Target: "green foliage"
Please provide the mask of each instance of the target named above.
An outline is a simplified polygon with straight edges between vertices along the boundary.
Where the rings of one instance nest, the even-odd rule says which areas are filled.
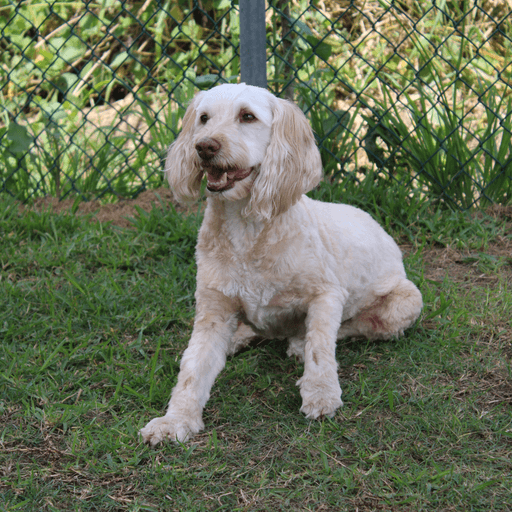
[[[270,2],[268,78],[273,91],[298,102],[310,119],[318,141],[327,178],[333,182],[361,182],[366,175],[378,176],[378,181],[398,182],[415,191],[453,209],[466,209],[495,202],[510,203],[512,190],[510,146],[512,135],[512,104],[508,85],[512,80],[512,33],[509,8],[505,3],[429,2],[408,0],[400,3],[386,1],[317,3],[300,0],[293,2]],[[44,2],[29,0],[22,2],[0,1],[0,191],[25,201],[38,196],[101,198],[107,202],[121,196],[133,197],[145,189],[162,185],[162,162],[167,147],[178,134],[185,107],[197,90],[239,80],[239,27],[237,2],[228,0],[139,2],[124,2],[121,7],[111,0],[103,0],[78,11],[76,2]]]
[[[509,203],[512,199],[512,174],[510,144],[512,133],[512,99],[498,98],[495,80],[483,80],[468,73],[468,68],[479,64],[473,60],[468,66],[465,56],[469,42],[468,38],[460,37],[443,44],[442,48],[450,58],[444,58],[450,65],[450,71],[446,73],[444,67],[429,54],[435,36],[423,35],[413,37],[414,51],[421,60],[420,72],[408,87],[414,91],[414,97],[404,89],[397,95],[395,91],[401,86],[392,75],[388,77],[390,84],[383,84],[383,100],[376,101],[372,116],[363,116],[369,125],[364,140],[364,147],[370,161],[392,178],[404,183],[411,184],[452,209],[467,209],[479,203],[485,205],[491,202]],[[484,124],[470,111],[474,108],[467,105],[468,92],[475,93],[486,117]],[[462,18],[462,31],[467,22]]]
[[[199,24],[189,1],[171,2],[125,3],[120,11],[115,2],[104,1],[77,15],[73,3],[52,4],[30,0],[19,5],[9,2],[0,5],[2,32],[0,42],[1,53],[0,80],[0,182],[1,190],[23,201],[35,196],[50,195],[62,198],[77,194],[84,199],[134,196],[143,189],[160,186],[163,180],[161,170],[166,148],[177,134],[184,109],[198,87],[208,87],[220,80],[228,80],[239,73],[236,51],[239,36],[238,17],[230,14],[230,3],[225,1],[203,2],[205,16]],[[209,40],[209,51],[216,54],[207,58],[197,41]],[[104,105],[113,105],[107,122],[103,121]],[[120,105],[115,102],[130,95],[134,98]],[[38,31],[38,38],[31,37],[35,26]],[[138,133],[138,126],[144,122],[143,133]]]
[[[161,84],[181,82],[189,68],[193,68],[196,75],[204,75],[212,69],[221,70],[229,76],[238,74],[238,69],[233,60],[239,36],[237,16],[230,16],[230,3],[225,1],[203,2],[205,18],[200,25],[195,20],[191,2],[182,0],[178,2],[125,3],[120,11],[116,2],[104,1],[77,15],[73,3],[51,4],[29,0],[18,6],[10,2],[2,7],[3,37],[13,43],[2,56],[3,61],[10,66],[1,71],[9,82],[8,90],[16,100],[16,105],[22,105],[27,99],[27,92],[34,79],[38,82],[37,95],[46,100],[55,99],[61,94],[65,94],[79,106],[94,103],[111,101],[115,87],[125,88],[126,92],[135,87],[155,88]],[[218,50],[218,55],[212,59],[201,58],[201,46],[196,42],[210,38],[210,51]],[[102,57],[99,61],[90,60],[91,48]],[[30,37],[34,27],[38,27],[40,41]],[[137,45],[130,45],[129,40],[137,40]],[[217,33],[210,34],[213,27]]]
[[[297,86],[298,94],[298,104],[307,115],[315,134],[322,159],[324,174],[328,177],[347,173],[347,166],[352,160],[357,150],[360,127],[355,129],[355,122],[359,113],[359,105],[351,112],[344,110],[332,110],[333,98],[333,90],[328,87],[330,78],[326,74],[325,69],[311,72],[311,78],[306,82],[302,82]]]
[[[376,108],[374,117],[365,117],[369,127],[365,139],[365,146],[369,159],[390,176],[402,182],[417,181],[420,190],[428,190],[432,197],[454,209],[467,209],[481,201],[482,204],[497,203],[509,203],[512,197],[512,170],[510,158],[510,142],[512,134],[512,102],[498,106],[492,89],[481,95],[481,101],[486,109],[487,123],[477,131],[480,141],[474,150],[475,133],[465,127],[460,120],[464,117],[463,111],[447,104],[447,97],[434,104],[432,98],[419,86],[420,98],[416,102],[404,92],[407,103],[406,110],[401,112],[389,97]],[[454,88],[453,96],[459,92]],[[407,115],[409,123],[403,121]],[[505,112],[502,118],[499,112]]]

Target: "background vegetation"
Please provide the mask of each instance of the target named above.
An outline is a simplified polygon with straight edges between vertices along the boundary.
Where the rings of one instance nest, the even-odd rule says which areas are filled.
[[[398,182],[452,208],[469,208],[476,204],[507,203],[511,200],[512,174],[510,148],[512,107],[510,97],[512,40],[509,4],[504,0],[464,0],[460,2],[412,0],[394,2],[277,0],[268,4],[268,75],[271,89],[298,102],[309,115],[321,146],[326,173],[332,181],[360,180],[369,171],[387,182]],[[197,90],[224,81],[236,81],[239,74],[239,32],[237,3],[226,0],[118,2],[61,2],[0,0],[0,188],[20,200],[41,196],[96,198],[134,197],[143,190],[162,184],[162,157],[178,131],[186,103]]]

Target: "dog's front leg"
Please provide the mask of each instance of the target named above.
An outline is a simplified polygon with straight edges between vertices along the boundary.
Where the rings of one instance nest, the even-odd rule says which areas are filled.
[[[215,290],[199,290],[196,294],[196,316],[190,342],[182,357],[177,383],[173,391],[165,416],[153,419],[140,432],[144,442],[154,446],[164,439],[183,442],[189,439],[203,428],[202,411],[210,395],[211,388],[218,374],[224,368],[232,337],[238,325],[236,306],[233,301]]]
[[[343,405],[341,398],[342,391],[339,384],[335,354],[337,334],[342,319],[343,301],[342,295],[333,290],[318,295],[310,303],[306,319],[306,341],[304,353],[304,375],[298,382],[303,402],[301,410],[307,418],[315,419],[327,416],[332,418],[337,408]]]

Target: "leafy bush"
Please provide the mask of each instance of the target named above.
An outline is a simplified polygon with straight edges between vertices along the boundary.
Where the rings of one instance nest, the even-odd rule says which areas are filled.
[[[274,92],[297,101],[310,118],[318,140],[326,175],[331,182],[358,183],[369,173],[385,180],[397,181],[454,209],[511,200],[509,84],[512,80],[512,35],[509,6],[494,2],[400,2],[351,0],[315,2],[274,0],[269,6],[271,21],[267,28],[269,85]],[[134,196],[144,189],[162,185],[162,161],[167,146],[178,133],[185,106],[196,91],[223,82],[237,81],[239,73],[239,30],[237,1],[222,0],[124,3],[102,0],[78,12],[74,3],[0,2],[0,162],[0,190],[23,200],[40,195],[95,197],[111,200],[121,196]]]

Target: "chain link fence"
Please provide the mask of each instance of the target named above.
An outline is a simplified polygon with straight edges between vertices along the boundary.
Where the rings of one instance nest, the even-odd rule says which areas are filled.
[[[334,181],[374,179],[379,186],[394,182],[457,209],[512,201],[512,5],[506,0],[460,0],[456,1],[392,0],[272,0],[266,6],[268,88],[280,96],[295,100],[308,115],[318,140],[327,179]],[[0,191],[24,201],[40,196],[110,200],[115,197],[134,197],[144,190],[163,184],[162,161],[167,147],[177,135],[186,106],[196,91],[225,82],[236,82],[240,74],[238,1],[223,0],[195,0],[67,2],[0,0]]]

